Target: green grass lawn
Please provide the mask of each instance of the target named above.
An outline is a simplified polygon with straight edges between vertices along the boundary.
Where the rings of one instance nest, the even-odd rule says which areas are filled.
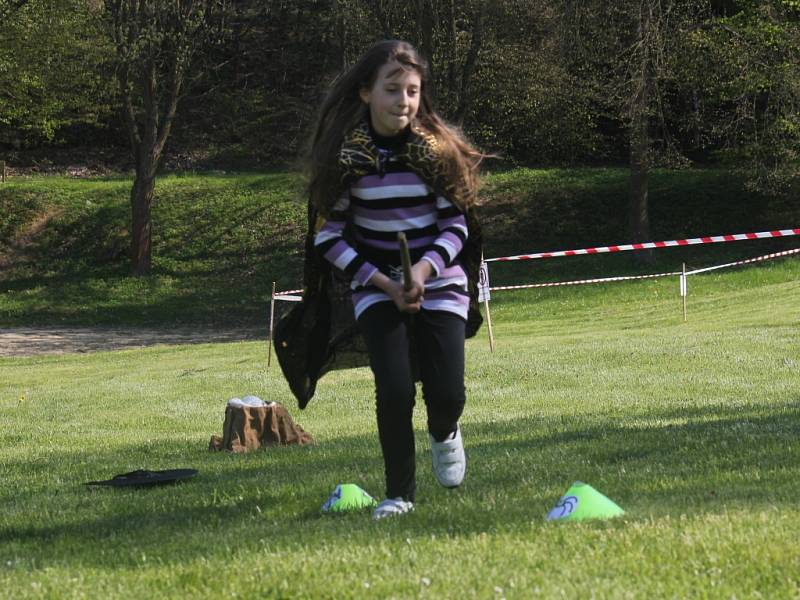
[[[800,260],[786,259],[763,265],[691,278],[688,321],[683,322],[676,279],[496,294],[491,307],[498,347],[490,354],[485,328],[467,345],[467,406],[462,425],[470,464],[465,484],[455,491],[438,487],[430,470],[423,409],[418,406],[418,502],[414,514],[374,523],[367,512],[334,517],[321,515],[320,506],[337,483],[355,482],[377,497],[383,493],[382,465],[374,425],[371,376],[366,369],[328,374],[306,411],[298,411],[275,364],[267,370],[265,342],[169,347],[81,355],[0,359],[0,591],[5,598],[189,597],[356,598],[366,597],[497,598],[563,597],[784,598],[800,597],[800,343]],[[285,403],[299,424],[316,436],[317,446],[272,449],[246,455],[207,452],[209,436],[220,433],[226,399],[248,393]],[[624,507],[626,516],[609,521],[549,524],[544,516],[575,480],[588,482]],[[199,468],[197,478],[176,486],[145,490],[89,489],[81,483],[138,468],[179,468]]]

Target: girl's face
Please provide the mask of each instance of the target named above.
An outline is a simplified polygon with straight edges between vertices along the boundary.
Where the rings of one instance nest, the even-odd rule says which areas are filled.
[[[396,61],[390,61],[382,66],[378,71],[375,81],[371,88],[363,88],[360,93],[361,98],[369,107],[372,125],[375,131],[380,135],[389,136],[395,135],[407,127],[416,115],[419,107],[421,91],[421,78],[418,72],[413,69],[407,68]]]

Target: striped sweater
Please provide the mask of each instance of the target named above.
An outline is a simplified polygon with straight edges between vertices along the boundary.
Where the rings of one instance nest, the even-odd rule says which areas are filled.
[[[315,236],[315,247],[328,261],[352,278],[352,295],[356,318],[372,304],[391,301],[387,293],[367,283],[377,270],[396,280],[401,279],[400,255],[397,232],[405,232],[413,264],[424,259],[432,265],[432,274],[426,283],[422,309],[455,313],[466,320],[469,306],[469,299],[466,273],[457,258],[468,236],[465,215],[446,198],[435,193],[432,188],[387,150],[382,150],[382,172],[365,175],[352,183],[335,204],[328,219]]]

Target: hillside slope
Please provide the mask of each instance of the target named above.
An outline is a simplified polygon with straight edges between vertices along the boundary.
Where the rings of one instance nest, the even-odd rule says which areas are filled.
[[[95,324],[214,324],[237,325],[264,322],[273,280],[281,290],[301,286],[305,208],[300,179],[294,174],[279,172],[256,174],[167,175],[158,179],[154,211],[154,270],[147,278],[130,278],[127,258],[130,178],[71,179],[62,177],[18,178],[0,186],[0,325]],[[630,242],[626,233],[627,172],[623,169],[536,170],[523,168],[487,175],[482,208],[486,257]],[[653,240],[800,227],[800,207],[795,203],[747,194],[742,183],[723,171],[687,170],[654,172],[650,194]],[[654,253],[655,264],[637,264],[630,253],[493,265],[492,284],[536,282],[674,270],[683,262],[702,266],[799,246],[798,238],[696,247],[667,249]]]

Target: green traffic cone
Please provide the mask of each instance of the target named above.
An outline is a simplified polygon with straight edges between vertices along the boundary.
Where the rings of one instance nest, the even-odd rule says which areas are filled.
[[[377,502],[369,494],[357,485],[353,484],[339,484],[331,494],[322,507],[322,512],[327,513],[333,513],[359,510],[368,507],[376,506]]]
[[[614,502],[591,486],[577,480],[560,499],[556,505],[547,515],[548,520],[572,521],[592,519],[607,519],[623,515],[625,511]]]

